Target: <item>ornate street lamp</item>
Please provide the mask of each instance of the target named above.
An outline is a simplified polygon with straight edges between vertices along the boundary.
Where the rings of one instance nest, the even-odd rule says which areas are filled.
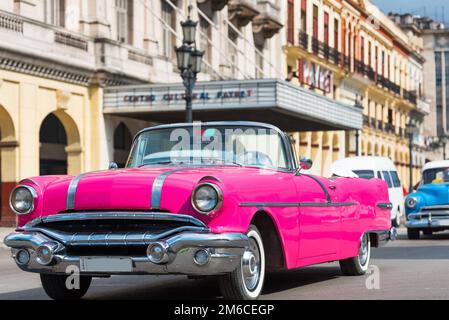
[[[204,53],[196,48],[196,28],[198,24],[190,19],[190,13],[193,6],[189,6],[189,15],[186,21],[181,23],[183,34],[183,43],[179,48],[175,48],[177,56],[177,62],[181,75],[185,89],[186,111],[186,123],[193,123],[193,112],[192,108],[193,96],[193,92],[197,79],[197,74],[201,72],[202,64]]]

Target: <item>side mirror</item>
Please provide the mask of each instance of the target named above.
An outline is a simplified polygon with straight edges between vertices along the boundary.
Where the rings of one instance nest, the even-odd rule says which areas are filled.
[[[310,158],[306,157],[302,157],[300,160],[299,165],[301,170],[310,170],[312,168],[313,164],[313,162]]]
[[[114,162],[111,162],[109,166],[109,170],[115,170],[119,168],[118,164]]]

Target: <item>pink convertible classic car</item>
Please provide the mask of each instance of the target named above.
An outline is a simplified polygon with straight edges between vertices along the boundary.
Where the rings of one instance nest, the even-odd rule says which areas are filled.
[[[308,159],[295,160],[289,137],[274,126],[247,122],[221,122],[217,123],[162,125],[141,131],[135,138],[126,168],[120,169],[113,165],[109,170],[88,173],[77,176],[44,176],[24,180],[11,192],[11,208],[18,214],[18,229],[5,239],[5,244],[12,248],[12,255],[21,270],[40,274],[43,287],[50,297],[56,299],[79,299],[85,295],[93,277],[105,277],[113,275],[179,274],[198,277],[215,276],[223,296],[228,299],[257,299],[262,291],[266,274],[273,271],[298,268],[338,260],[344,275],[361,275],[367,272],[370,260],[371,247],[378,247],[395,237],[395,231],[391,228],[390,213],[391,207],[385,182],[377,179],[368,180],[340,177],[327,179],[303,173],[312,166]],[[79,273],[79,287],[74,289],[67,285],[67,279]]]

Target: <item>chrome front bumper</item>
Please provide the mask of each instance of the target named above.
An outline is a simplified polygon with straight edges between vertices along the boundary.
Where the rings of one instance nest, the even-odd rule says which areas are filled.
[[[426,211],[422,211],[418,213],[415,213],[408,215],[407,219],[406,228],[427,229],[449,229],[449,210],[447,210],[435,209],[435,211],[431,211],[432,207],[426,207]]]
[[[66,274],[73,271],[73,266],[79,269],[82,275],[102,276],[129,274],[179,274],[196,276],[217,275],[232,272],[237,268],[248,245],[248,239],[246,235],[237,233],[219,234],[188,232],[184,232],[153,242],[145,243],[145,246],[160,245],[165,251],[165,259],[159,263],[152,262],[149,256],[145,255],[129,256],[112,256],[104,255],[90,256],[71,255],[64,244],[40,232],[21,231],[11,234],[5,238],[5,244],[12,249],[12,255],[20,269],[28,272],[54,274]],[[92,259],[98,258],[105,259],[121,259],[130,260],[132,269],[127,271],[119,270],[106,270],[83,271],[82,264],[85,258]],[[42,246],[52,251],[51,262],[46,265],[38,262],[38,252]],[[195,254],[201,249],[208,257],[206,265],[199,265],[195,260]],[[20,250],[26,250],[29,254],[29,263],[19,263],[18,257]],[[92,239],[92,243],[98,244],[98,239]],[[84,247],[88,247],[90,243],[84,242]],[[134,243],[128,243],[131,247]]]
[[[84,275],[103,276],[123,274],[180,274],[196,276],[215,275],[232,272],[237,268],[249,244],[248,236],[238,233],[213,234],[203,222],[187,215],[153,212],[104,212],[84,213],[78,212],[44,217],[33,220],[21,229],[5,238],[5,244],[12,249],[12,255],[18,265],[22,270],[35,273],[66,274],[77,270]]]

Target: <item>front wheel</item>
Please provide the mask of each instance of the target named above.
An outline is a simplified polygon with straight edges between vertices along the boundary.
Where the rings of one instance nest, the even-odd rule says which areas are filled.
[[[265,255],[263,243],[261,235],[257,227],[251,225],[248,231],[247,235],[249,239],[249,247],[245,252],[238,268],[234,272],[219,277],[218,282],[220,290],[224,298],[228,300],[254,300],[258,299],[262,291],[265,277]]]
[[[370,260],[371,248],[370,238],[369,234],[364,234],[361,238],[358,252],[358,256],[348,259],[339,261],[340,267],[343,274],[349,276],[358,276],[366,274],[368,269]]]
[[[82,298],[87,292],[90,286],[92,278],[85,276],[80,276],[79,281],[79,287],[78,284],[73,288],[69,288],[74,284],[67,284],[69,276],[65,275],[55,275],[41,274],[40,276],[42,285],[45,291],[49,297],[55,300],[78,300]]]

